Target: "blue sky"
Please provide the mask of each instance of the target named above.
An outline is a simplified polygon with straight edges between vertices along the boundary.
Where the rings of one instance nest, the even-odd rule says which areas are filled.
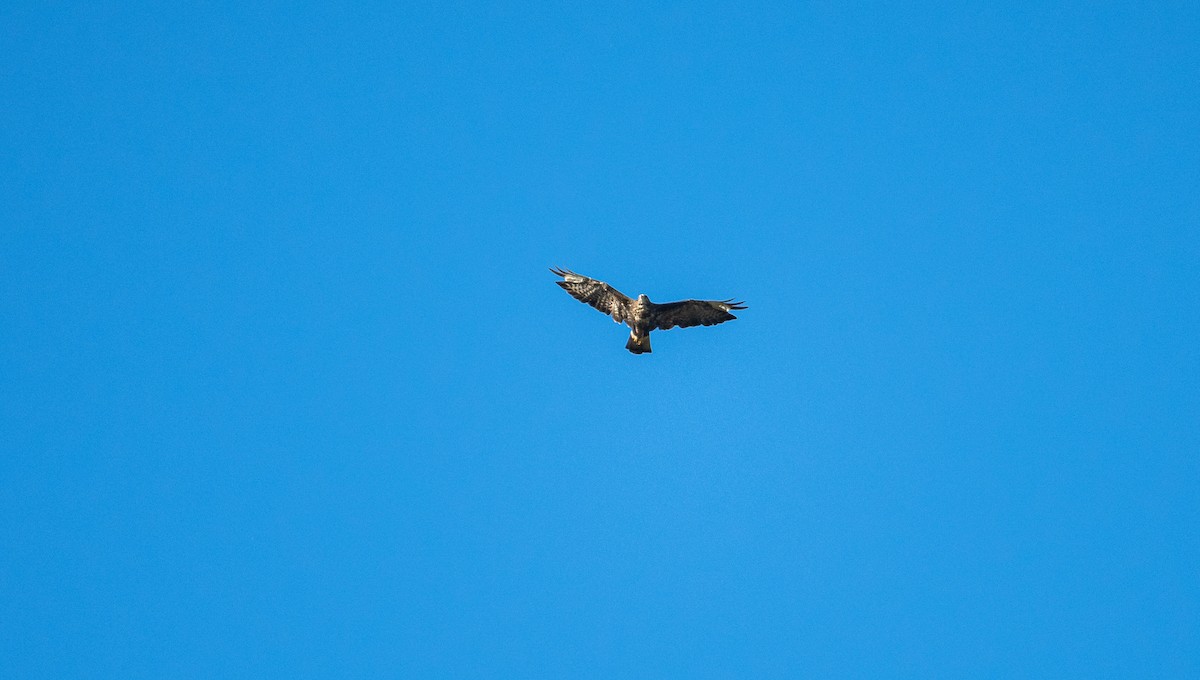
[[[194,5],[9,3],[0,11],[0,467],[0,672],[5,677],[1183,677],[1200,675],[1200,463],[1200,136],[1200,13],[1194,3],[674,4],[669,5],[216,3]],[[625,331],[553,286],[552,264],[661,300],[739,297],[751,306],[732,324],[656,333],[651,356],[625,352]]]

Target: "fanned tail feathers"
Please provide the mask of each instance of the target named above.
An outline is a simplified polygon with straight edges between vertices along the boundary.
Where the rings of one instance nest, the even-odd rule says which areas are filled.
[[[630,337],[626,345],[626,349],[635,354],[652,353],[649,333],[638,339],[631,333]]]

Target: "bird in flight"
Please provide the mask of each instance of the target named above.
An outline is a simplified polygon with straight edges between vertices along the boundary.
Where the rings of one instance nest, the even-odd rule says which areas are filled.
[[[629,325],[631,332],[626,348],[634,354],[651,353],[649,334],[654,330],[668,330],[677,326],[683,328],[700,325],[708,326],[722,323],[737,318],[729,311],[747,309],[743,302],[735,302],[731,299],[722,301],[688,300],[660,304],[651,302],[645,294],[640,294],[635,301],[606,283],[559,268],[551,268],[552,272],[564,280],[555,282],[579,301],[586,303],[612,317],[614,322]]]

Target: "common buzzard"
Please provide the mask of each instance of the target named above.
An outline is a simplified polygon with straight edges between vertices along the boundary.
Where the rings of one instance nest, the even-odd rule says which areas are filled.
[[[565,280],[555,282],[576,299],[586,303],[612,317],[615,322],[627,324],[632,329],[626,347],[633,354],[651,353],[649,334],[654,330],[668,330],[677,326],[683,328],[700,325],[709,326],[737,318],[729,311],[746,309],[744,303],[731,300],[717,301],[689,300],[659,304],[651,302],[645,294],[639,295],[636,300],[629,298],[608,284],[564,269],[552,268],[552,272]]]

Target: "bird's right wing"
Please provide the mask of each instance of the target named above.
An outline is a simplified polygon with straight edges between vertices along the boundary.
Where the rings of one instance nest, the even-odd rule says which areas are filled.
[[[552,268],[551,271],[565,280],[555,282],[576,299],[586,303],[612,317],[615,322],[624,322],[628,320],[633,301],[605,282],[589,278],[564,269]]]
[[[653,328],[667,330],[677,326],[683,328],[701,325],[710,326],[738,318],[729,311],[747,309],[744,303],[731,300],[718,301],[690,300],[654,305],[653,310]]]

